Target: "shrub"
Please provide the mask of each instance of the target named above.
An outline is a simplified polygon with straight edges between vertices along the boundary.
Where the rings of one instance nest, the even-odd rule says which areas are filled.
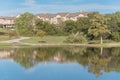
[[[85,35],[82,34],[84,33],[80,33],[78,32],[74,34],[73,32],[65,41],[65,42],[70,43],[86,43],[87,41],[87,39]]]
[[[16,37],[18,37],[17,33],[15,32],[17,31],[9,31],[8,34],[9,38]]]
[[[116,41],[120,41],[120,34],[117,32],[113,32],[112,35],[112,40]]]
[[[0,35],[5,35],[7,33],[3,32],[0,32]]]
[[[42,38],[45,36],[46,32],[42,30],[38,30],[36,34],[38,36]]]

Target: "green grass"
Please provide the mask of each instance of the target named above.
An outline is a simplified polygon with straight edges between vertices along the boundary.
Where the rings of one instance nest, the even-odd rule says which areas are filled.
[[[0,46],[12,46],[12,44],[10,43],[0,43]]]
[[[13,39],[18,38],[16,36],[12,36],[12,37],[9,36],[9,32],[11,32],[11,30],[10,29],[6,29],[0,28],[0,41],[3,41]]]
[[[38,41],[42,41],[40,42],[45,41],[47,45],[48,44],[64,44],[65,39],[66,41],[67,36],[45,36],[45,38],[44,36],[42,40],[40,37],[32,37],[29,39],[23,40],[20,42],[28,43],[32,43],[36,44],[41,43]],[[93,41],[89,41],[87,45],[85,46],[96,47],[108,47],[112,44],[109,43],[114,43],[111,45],[115,46],[113,45],[119,46],[120,44],[119,42],[119,45],[116,45],[116,42],[109,40],[104,40],[104,43],[102,44],[101,45],[99,40],[95,40]],[[67,43],[66,42],[66,44],[67,44]]]
[[[43,42],[41,41],[46,41],[44,42],[51,44],[49,43],[54,43],[54,44],[58,43],[62,43],[66,40],[67,36],[46,36],[42,38],[38,37],[31,37],[30,39],[22,40],[21,42],[34,43],[40,43],[40,41]]]
[[[100,40],[92,40],[87,42],[90,44],[100,44]],[[115,43],[115,41],[109,40],[103,40],[103,43]]]
[[[9,36],[5,35],[0,35],[0,41],[9,40],[11,38]]]
[[[0,28],[0,32],[4,32],[7,33],[11,31],[10,29],[6,29]]]
[[[7,35],[0,35],[0,41],[11,40],[12,39],[16,39],[18,37],[11,37],[11,38]]]

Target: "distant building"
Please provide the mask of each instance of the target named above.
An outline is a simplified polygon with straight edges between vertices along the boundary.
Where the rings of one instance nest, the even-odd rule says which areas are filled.
[[[15,17],[5,17],[1,16],[0,19],[0,23],[3,27],[4,28],[13,28],[14,26],[14,21]]]
[[[49,21],[49,22],[54,24],[58,24],[67,20],[72,20],[76,21],[79,17],[87,17],[87,13],[83,12],[77,12],[75,13],[59,13],[53,14],[49,14],[41,13],[43,14],[38,14],[37,17],[38,18],[44,21]]]
[[[51,14],[45,13],[47,14],[44,13],[35,15],[38,16],[36,17],[44,21],[47,21],[53,24],[58,24],[67,20],[72,20],[76,21],[79,17],[87,17],[87,13],[83,12],[79,12],[73,13],[64,12],[62,13]],[[15,17],[5,17],[1,16],[0,19],[0,24],[1,24],[3,28],[13,28],[14,26],[14,22],[15,18],[17,18],[21,16],[19,15]]]

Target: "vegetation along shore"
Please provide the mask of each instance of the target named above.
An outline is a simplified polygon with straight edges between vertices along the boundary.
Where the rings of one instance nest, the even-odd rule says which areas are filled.
[[[67,45],[92,46],[107,46],[109,47],[120,46],[119,42],[120,40],[120,18],[120,13],[118,12],[110,14],[101,14],[98,12],[86,12],[85,16],[81,16],[76,19],[78,20],[71,20],[71,19],[64,21],[62,21],[62,17],[59,16],[60,22],[55,24],[48,21],[43,20],[37,16],[27,12],[18,16],[14,21],[14,27],[10,28],[3,28],[3,26],[1,23],[0,28],[0,46],[4,46],[19,45]],[[22,37],[28,37],[24,39],[19,39]],[[13,41],[17,39],[19,40],[17,41]]]

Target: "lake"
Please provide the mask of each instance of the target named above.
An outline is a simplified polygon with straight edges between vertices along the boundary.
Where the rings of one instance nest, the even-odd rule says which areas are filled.
[[[0,48],[0,80],[120,80],[120,48],[99,48],[79,47],[75,47],[69,46],[71,47],[26,47],[6,48]]]

